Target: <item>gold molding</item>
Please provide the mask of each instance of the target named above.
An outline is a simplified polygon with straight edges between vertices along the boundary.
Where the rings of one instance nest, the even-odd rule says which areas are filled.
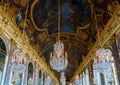
[[[116,35],[120,35],[120,28],[116,33]]]

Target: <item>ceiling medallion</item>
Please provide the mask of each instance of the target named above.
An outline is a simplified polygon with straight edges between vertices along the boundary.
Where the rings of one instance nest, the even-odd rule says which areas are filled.
[[[63,42],[60,41],[60,0],[58,0],[58,41],[56,41],[56,43],[54,45],[54,51],[50,53],[50,64],[53,69],[58,71],[59,72],[67,68],[68,61],[67,58],[67,54],[68,53],[64,52],[64,46]]]
[[[79,37],[84,40],[88,39],[88,34],[86,32],[82,31],[80,32],[79,33]]]

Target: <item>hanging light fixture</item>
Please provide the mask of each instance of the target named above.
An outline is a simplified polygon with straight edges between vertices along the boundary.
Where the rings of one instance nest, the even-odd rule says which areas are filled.
[[[96,49],[96,57],[94,58],[93,69],[97,71],[106,75],[109,75],[107,74],[111,73],[112,69],[112,61],[110,60],[112,56],[112,53],[110,49],[108,49],[102,48],[102,47],[99,36],[99,32],[97,24],[96,15],[95,16],[96,26],[98,41],[100,43],[98,43],[100,47],[97,51]],[[95,10],[94,13],[95,15]]]
[[[17,48],[17,50],[15,50],[13,54],[11,63],[12,67],[11,67],[13,72],[22,73],[26,70],[26,65],[24,64],[25,60],[25,53],[24,52],[20,52]],[[23,63],[23,61],[24,61],[24,62]]]
[[[67,68],[68,61],[67,58],[67,54],[68,53],[64,52],[64,46],[63,42],[60,41],[60,0],[58,0],[58,41],[56,41],[56,43],[54,45],[54,51],[50,53],[50,64],[53,69],[58,71],[59,72]]]
[[[63,72],[61,72],[61,76],[60,79],[61,85],[66,85],[66,80],[65,73]]]
[[[110,73],[111,73],[112,69],[112,61],[110,60],[112,56],[112,53],[110,49],[101,48],[97,50],[96,53],[96,57],[94,58],[93,69],[98,71],[98,72],[102,73],[106,75]]]

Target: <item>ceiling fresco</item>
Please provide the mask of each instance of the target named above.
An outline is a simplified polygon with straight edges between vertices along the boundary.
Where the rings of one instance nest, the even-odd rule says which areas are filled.
[[[87,0],[61,0],[61,8],[60,12],[61,22],[61,32],[67,32],[76,33],[77,28],[78,26],[83,27],[89,23],[90,23],[91,13],[91,9],[90,5]],[[57,0],[37,0],[39,1],[35,2],[34,7],[33,5],[32,17],[34,25],[35,25],[39,28],[37,29],[45,29],[47,28],[49,34],[52,34],[58,32],[58,18],[57,20],[58,14],[58,4]]]
[[[95,5],[95,10],[97,21],[97,23],[100,29],[102,30],[106,24],[107,24],[111,17],[116,8],[119,4],[118,1],[120,0],[94,0],[94,5],[95,3],[94,7]]]
[[[97,34],[96,27],[98,27],[99,31],[103,30],[106,24],[107,24],[111,17],[115,7],[117,4],[117,0],[94,0],[91,4],[90,0],[61,0],[61,3],[60,8],[61,6],[60,14],[61,22],[60,24],[61,28],[60,33],[61,31],[60,39],[64,44],[65,50],[68,54],[68,65],[67,69],[64,70],[67,78],[68,83],[71,77],[72,78],[73,75],[79,65],[80,65],[84,58],[92,47],[93,45],[96,41]],[[27,3],[28,2],[22,3],[26,0],[9,0],[11,4],[12,7],[13,5],[16,9],[15,21],[16,25],[21,29],[19,30],[24,32],[28,35],[29,39],[29,43],[37,50],[38,54],[43,57],[48,65],[49,67],[49,62],[50,52],[53,51],[53,45],[56,41],[58,34],[58,4],[57,0],[31,0]],[[60,73],[54,71],[57,77],[59,78]],[[97,26],[94,25],[98,24],[97,25]]]

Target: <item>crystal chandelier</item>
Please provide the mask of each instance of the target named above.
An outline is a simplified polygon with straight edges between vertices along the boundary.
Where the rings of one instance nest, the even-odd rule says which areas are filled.
[[[59,72],[67,68],[68,61],[67,58],[67,54],[68,53],[64,52],[64,46],[63,42],[60,41],[60,0],[58,0],[58,41],[56,41],[56,43],[54,45],[54,51],[50,53],[50,64],[53,69],[58,71]]]
[[[100,47],[97,51],[96,49],[96,57],[94,58],[93,69],[97,71],[106,75],[112,71],[112,61],[110,60],[112,56],[112,53],[110,49],[108,49],[102,48],[102,47],[99,37],[99,32],[97,26],[96,29],[97,27],[97,32],[99,44],[101,48]]]
[[[99,44],[101,48],[100,47],[97,51],[96,49],[96,57],[94,58],[93,69],[97,71],[106,75],[108,75],[112,70],[112,60],[111,62],[112,53],[110,49],[108,49],[102,48],[101,42],[100,39],[99,29],[98,28],[97,22],[96,18],[97,20],[96,16],[95,11],[94,9],[95,19],[96,22],[95,23],[96,27],[98,40],[98,44]]]
[[[65,73],[63,72],[61,72],[61,76],[60,79],[61,85],[66,85],[66,80]]]
[[[112,70],[112,61],[110,60],[112,55],[112,53],[110,49],[101,48],[97,50],[96,53],[96,57],[94,58],[93,69],[96,70],[101,73],[105,74],[105,75],[111,72]]]
[[[11,66],[13,72],[22,73],[26,70],[26,65],[22,62],[25,60],[24,56],[25,58],[25,53],[24,52],[20,52],[18,49],[14,51],[12,58],[11,64],[12,68]]]

